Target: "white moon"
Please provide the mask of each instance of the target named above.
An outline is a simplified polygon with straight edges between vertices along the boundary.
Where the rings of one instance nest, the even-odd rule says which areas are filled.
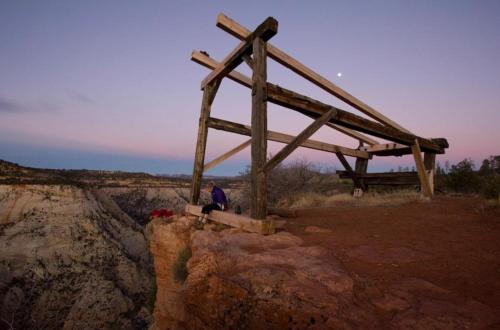
[[[340,72],[338,73],[337,74],[337,75],[339,78],[342,77],[342,73]]]

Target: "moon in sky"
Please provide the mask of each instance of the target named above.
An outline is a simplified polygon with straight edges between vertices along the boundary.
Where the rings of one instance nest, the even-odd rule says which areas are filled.
[[[340,72],[338,73],[337,74],[337,75],[339,78],[342,77],[342,73]]]

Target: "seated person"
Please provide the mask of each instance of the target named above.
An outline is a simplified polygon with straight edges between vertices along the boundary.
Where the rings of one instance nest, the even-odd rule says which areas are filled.
[[[202,223],[205,223],[208,217],[208,215],[212,210],[225,211],[228,207],[227,199],[225,194],[221,188],[217,187],[213,181],[210,181],[207,186],[206,189],[207,192],[211,193],[212,199],[212,204],[204,205],[202,209],[203,216],[199,218]]]

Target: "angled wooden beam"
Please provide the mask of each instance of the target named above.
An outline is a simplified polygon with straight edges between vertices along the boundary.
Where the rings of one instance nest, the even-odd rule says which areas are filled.
[[[205,155],[208,131],[208,119],[210,115],[211,107],[215,97],[217,90],[220,85],[220,79],[215,81],[214,81],[205,88],[203,92],[203,96],[200,116],[195,157],[193,168],[192,184],[190,194],[190,203],[197,204],[199,199],[201,185],[201,181],[203,173],[203,167]]]
[[[430,185],[432,193],[434,194],[435,184],[435,164],[436,154],[432,153],[424,153],[424,166],[428,175]]]
[[[419,144],[419,140],[415,139],[414,144],[411,148],[413,153],[414,158],[421,186],[421,190],[424,196],[430,198],[433,194],[432,190],[427,173],[425,169],[424,163],[422,158],[421,151]]]
[[[275,224],[273,220],[255,220],[245,216],[227,212],[213,210],[208,215],[208,219],[215,222],[224,224],[232,227],[241,229],[248,232],[261,234],[266,235],[273,234],[275,231]],[[190,214],[197,216],[203,216],[202,211],[201,213],[202,207],[201,206],[186,204],[185,211]]]
[[[382,114],[336,85],[324,77],[304,65],[289,55],[269,43],[268,48],[269,57],[323,89],[333,95],[379,122],[407,133],[411,132]],[[217,26],[237,38],[241,40],[245,39],[251,32],[243,26],[220,12],[217,18]]]
[[[335,112],[331,111],[327,112],[317,119],[312,123],[298,135],[288,144],[281,150],[271,159],[265,164],[264,171],[268,173],[281,162],[287,157],[296,149],[301,145],[320,128],[328,121],[331,119]]]
[[[370,145],[374,144],[378,144],[379,142],[369,137],[348,128],[343,127],[335,124],[327,123],[326,125],[347,135],[364,142]],[[201,65],[210,69],[215,69],[219,64],[219,62],[200,52],[194,50],[191,55],[191,60]],[[234,70],[229,73],[227,77],[232,80],[251,89],[252,85],[252,79]]]
[[[354,183],[355,187],[359,187],[365,190],[365,187],[364,187],[354,171],[343,155],[340,153],[336,153],[337,157]]]
[[[308,97],[274,85],[268,85],[268,95],[269,101],[297,111],[304,114],[316,117],[317,118],[329,110],[334,109],[336,113],[330,122],[345,127],[357,130],[371,135],[376,136],[395,142],[407,145],[413,145],[415,138],[418,139],[420,145],[425,151],[437,153],[444,153],[444,148],[431,141],[396,129],[364,118],[351,113],[323,103]]]
[[[214,80],[225,76],[240,64],[243,60],[242,56],[252,54],[253,50],[253,42],[258,38],[262,39],[264,42],[270,39],[277,33],[278,27],[278,21],[271,17],[268,17],[265,21],[258,26],[253,33],[249,33],[243,40],[220,64],[202,81],[201,86],[202,89]]]
[[[251,144],[251,139],[246,141],[234,148],[225,153],[209,162],[209,163],[205,164],[203,170],[205,172],[216,166],[222,162],[226,160],[237,153],[243,150]]]
[[[245,62],[249,67],[249,68],[253,70],[253,60],[250,55],[245,55],[242,57]]]
[[[340,152],[346,156],[361,158],[371,158],[368,152],[358,150],[313,140],[308,139],[301,144],[301,147],[334,153]],[[208,127],[215,129],[225,131],[242,135],[251,136],[251,127],[249,126],[212,117],[208,121]],[[295,136],[267,130],[267,137],[268,140],[287,144],[291,142],[295,139]]]

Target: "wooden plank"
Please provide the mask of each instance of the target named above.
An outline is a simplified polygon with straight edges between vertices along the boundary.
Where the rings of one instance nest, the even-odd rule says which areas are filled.
[[[266,163],[267,151],[267,46],[266,41],[258,37],[253,40],[253,64],[252,87],[252,106],[251,129],[251,178],[250,201],[250,216],[254,219],[265,219],[267,215],[267,175],[264,169]]]
[[[367,152],[331,144],[313,140],[307,140],[300,145],[302,147],[334,153],[339,152],[347,156],[362,158],[370,158],[370,154]],[[212,117],[208,121],[209,127],[215,129],[248,136],[251,136],[251,128],[249,126]],[[283,143],[287,144],[293,141],[294,136],[286,134],[267,130],[267,139],[271,141]]]
[[[420,185],[419,178],[417,172],[386,172],[384,173],[368,173],[360,177],[364,182],[364,184],[368,186],[375,185],[384,185],[407,186],[411,186]],[[337,173],[341,179],[352,179],[351,174],[346,171],[337,171]]]
[[[208,127],[207,123],[210,115],[211,106],[215,97],[218,88],[220,84],[220,80],[216,80],[206,87],[203,93],[203,96],[199,124],[195,157],[193,168],[193,172],[190,196],[190,203],[197,204],[199,199],[201,185],[201,181],[203,173],[203,167],[205,155],[208,131]]]
[[[386,125],[407,133],[412,133],[376,110],[347,92],[327,79],[304,65],[289,55],[269,43],[268,48],[269,57],[321,88],[374,119]],[[221,13],[217,16],[217,26],[232,35],[241,40],[245,39],[251,32],[247,29],[232,19]]]
[[[264,170],[268,173],[275,167],[280,163],[302,144],[319,129],[328,121],[329,121],[335,112],[331,111],[327,112],[317,119],[312,123],[298,135],[288,144],[281,150],[270,160],[265,164]]]
[[[347,135],[364,142],[370,145],[374,144],[378,144],[379,142],[369,137],[348,128],[343,127],[332,123],[327,123],[326,125]],[[217,61],[202,53],[198,51],[193,51],[191,56],[191,60],[201,65],[210,69],[214,69],[220,64]],[[229,73],[227,77],[232,80],[251,89],[252,85],[252,79],[244,75],[237,71],[234,70]]]
[[[334,109],[336,113],[330,122],[336,124],[395,142],[407,145],[413,145],[415,139],[418,139],[420,145],[424,151],[439,153],[444,153],[443,148],[432,141],[401,131],[364,118],[313,99],[308,97],[274,85],[268,85],[268,99],[272,102],[307,115],[313,116],[317,118],[329,110]]]
[[[209,212],[208,218],[209,220],[231,226],[232,227],[241,229],[248,232],[261,234],[266,235],[273,234],[275,231],[275,225],[273,220],[256,220],[245,216],[227,212],[219,211],[214,211]],[[201,213],[202,207],[190,204],[186,204],[185,211],[190,214],[197,216],[201,216],[204,214]]]
[[[243,143],[232,149],[227,152],[204,165],[204,167],[203,171],[205,172],[216,166],[222,162],[226,160],[237,153],[243,150],[251,144],[251,138]]]
[[[245,55],[242,57],[245,62],[249,67],[249,68],[253,70],[253,60],[250,55]]]
[[[367,173],[368,163],[368,159],[357,158],[355,164],[355,173],[356,177],[360,178],[359,180],[359,184],[358,188],[360,188],[364,191],[368,190],[362,177]]]
[[[417,170],[421,186],[421,190],[424,196],[430,198],[433,194],[425,168],[422,158],[421,151],[419,144],[419,142],[416,138],[413,147],[412,145],[412,150],[414,157]]]
[[[254,40],[261,39],[264,43],[271,38],[277,33],[278,27],[278,21],[271,17],[268,17],[265,21],[258,26],[253,33],[248,34],[243,40],[220,64],[202,81],[201,86],[202,89],[214,80],[225,76],[240,64],[243,60],[242,56],[252,54]]]

